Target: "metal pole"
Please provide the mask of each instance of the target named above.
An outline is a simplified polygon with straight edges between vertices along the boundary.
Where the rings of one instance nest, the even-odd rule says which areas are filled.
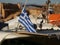
[[[26,0],[25,5],[24,3],[24,8],[25,8],[28,0]]]
[[[47,10],[47,24],[49,22],[48,19],[48,13],[49,15],[48,10],[49,6],[51,2],[50,0],[47,0],[46,5],[47,3],[47,8],[46,6]]]

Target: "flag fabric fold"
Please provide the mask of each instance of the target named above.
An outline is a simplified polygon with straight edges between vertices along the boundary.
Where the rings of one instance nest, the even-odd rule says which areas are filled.
[[[36,30],[34,28],[33,24],[30,19],[24,7],[22,11],[22,12],[19,17],[19,20],[18,21],[23,24],[27,31],[30,32],[34,32],[35,34]]]

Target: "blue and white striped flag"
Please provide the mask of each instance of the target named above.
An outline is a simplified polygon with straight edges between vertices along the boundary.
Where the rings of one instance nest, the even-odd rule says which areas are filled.
[[[36,31],[33,26],[33,24],[30,19],[24,7],[22,11],[22,12],[19,18],[19,22],[23,24],[28,32],[36,32]]]

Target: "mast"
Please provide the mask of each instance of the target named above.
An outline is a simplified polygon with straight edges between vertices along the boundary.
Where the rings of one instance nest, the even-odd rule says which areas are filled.
[[[47,20],[47,24],[49,22],[48,19],[48,9],[50,5],[51,1],[49,0],[46,1],[46,6],[47,18],[46,16]]]

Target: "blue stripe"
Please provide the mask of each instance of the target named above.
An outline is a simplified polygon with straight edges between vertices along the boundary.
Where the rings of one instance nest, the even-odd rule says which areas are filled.
[[[29,30],[33,32],[36,32],[34,30],[29,24],[26,20],[20,17],[20,19],[21,19],[23,23],[24,20],[24,23],[28,26],[27,29],[29,27],[28,31]],[[32,29],[31,30],[31,28],[32,28]]]
[[[29,30],[30,33],[30,29],[28,25],[24,19],[20,18],[20,20],[19,21],[25,26],[27,30]]]
[[[24,20],[19,20],[25,27],[28,32],[30,32],[30,30],[28,26],[26,25],[27,24],[22,21]]]
[[[26,25],[20,20],[18,21],[21,22],[25,27],[28,32],[30,32]]]
[[[26,15],[26,19],[31,26],[33,27],[33,25],[29,17],[29,16]]]
[[[35,29],[31,27],[31,25],[27,22],[28,21],[24,19],[20,17],[20,19],[21,19],[23,23],[24,20],[24,22],[29,28],[32,32],[35,32]]]

